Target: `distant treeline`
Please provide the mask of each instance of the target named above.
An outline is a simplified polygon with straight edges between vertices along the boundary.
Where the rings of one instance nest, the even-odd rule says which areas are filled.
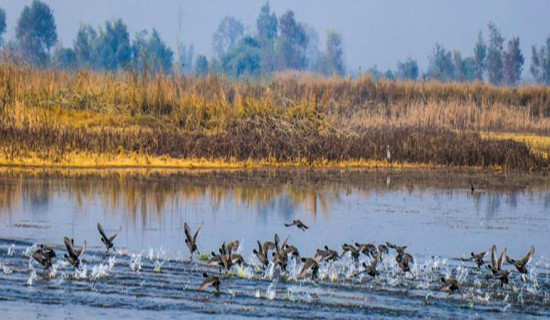
[[[305,71],[327,75],[343,75],[356,72],[347,71],[345,67],[342,35],[337,30],[328,30],[325,49],[319,50],[319,35],[315,29],[296,20],[293,10],[289,10],[278,17],[271,10],[268,1],[263,5],[256,20],[256,29],[247,34],[243,25],[237,18],[227,16],[222,19],[212,38],[213,54],[210,58],[200,53],[195,57],[192,45],[180,45],[176,52],[167,45],[156,30],[138,32],[131,40],[125,23],[120,19],[105,22],[104,26],[97,28],[84,24],[80,26],[72,47],[62,47],[58,41],[55,21],[52,10],[44,3],[34,0],[30,7],[26,6],[17,21],[15,38],[5,42],[1,37],[6,30],[6,12],[0,8],[0,41],[4,60],[21,61],[39,67],[52,67],[69,70],[86,68],[98,71],[132,70],[141,73],[167,73],[176,72],[204,76],[209,73],[225,74],[232,77],[258,77],[275,72],[289,70]],[[363,72],[372,74],[374,79],[431,80],[445,82],[451,81],[462,82],[486,81],[494,85],[518,86],[526,59],[520,49],[520,39],[516,36],[506,42],[495,23],[489,22],[487,41],[480,30],[471,55],[463,57],[459,50],[446,50],[443,45],[437,43],[428,59],[429,63],[426,71],[420,72],[417,61],[411,57],[397,62],[396,69],[383,71],[374,66]],[[550,35],[542,47],[532,46],[529,82],[550,85]]]

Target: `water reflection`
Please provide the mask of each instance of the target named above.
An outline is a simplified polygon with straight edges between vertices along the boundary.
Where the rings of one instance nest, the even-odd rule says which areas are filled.
[[[388,194],[400,194],[422,198],[428,193],[441,207],[458,195],[471,198],[477,215],[483,215],[487,220],[496,217],[501,210],[518,209],[518,197],[541,197],[546,210],[550,205],[550,197],[547,179],[541,178],[523,186],[512,178],[504,183],[492,185],[493,189],[478,189],[471,195],[467,194],[469,176],[445,173],[394,172],[390,175],[384,172],[327,172],[315,174],[299,171],[282,171],[275,175],[271,174],[248,172],[173,173],[165,175],[122,174],[116,171],[106,175],[98,176],[94,174],[67,178],[59,177],[15,177],[5,176],[0,178],[0,215],[7,216],[26,210],[34,215],[49,211],[57,193],[73,203],[77,212],[82,212],[93,203],[99,203],[106,212],[121,212],[132,220],[140,220],[145,228],[151,219],[162,219],[163,213],[175,211],[183,205],[208,201],[216,212],[222,211],[225,204],[234,203],[235,207],[255,208],[260,216],[275,212],[289,219],[299,210],[313,216],[321,215],[328,216],[334,206],[342,205],[343,199],[353,196],[362,199],[376,198]],[[490,174],[483,179],[490,180]]]

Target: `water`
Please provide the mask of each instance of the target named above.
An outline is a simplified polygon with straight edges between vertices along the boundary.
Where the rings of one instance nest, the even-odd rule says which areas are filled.
[[[122,172],[97,174],[83,173],[66,178],[53,174],[4,173],[0,181],[0,309],[4,319],[55,318],[71,319],[120,318],[230,318],[256,317],[279,318],[440,318],[501,318],[502,314],[537,318],[550,316],[550,246],[547,239],[550,226],[550,185],[545,176],[435,171],[276,171],[257,170],[245,172],[178,172],[167,176],[154,173],[145,176]],[[370,258],[362,254],[358,264],[346,256],[336,262],[320,263],[319,280],[296,279],[303,263],[290,259],[286,273],[270,266],[265,272],[252,252],[258,241],[272,240],[275,233],[299,249],[301,256],[311,257],[325,245],[340,252],[343,243],[365,242],[406,244],[415,261],[409,273],[402,273],[395,261],[395,251],[391,250],[378,267],[380,275],[373,279],[365,273],[354,276]],[[488,249],[494,244],[513,258],[523,258],[531,245],[535,246],[535,255],[523,280],[517,272],[510,277],[510,285],[500,286],[497,280],[486,280],[487,268],[476,269],[471,261],[463,261],[459,258]],[[202,225],[198,240],[198,250],[205,255],[218,249],[223,241],[240,240],[239,252],[247,263],[222,273],[216,268],[209,268],[197,253],[191,262],[183,230],[184,221],[189,224],[193,232]],[[85,239],[88,244],[80,269],[76,270],[64,260],[63,236],[72,237],[79,248]],[[58,258],[51,270],[46,271],[30,257],[39,243],[54,245]],[[99,221],[110,235],[121,226],[123,230],[115,240],[116,253],[106,255],[96,227]],[[203,271],[220,276],[220,295],[212,287],[199,291]],[[452,295],[439,291],[441,276],[458,278],[460,291]],[[282,224],[298,218],[310,227],[306,232]],[[474,193],[470,193],[469,180],[476,186]],[[504,263],[503,269],[515,269],[512,265]]]

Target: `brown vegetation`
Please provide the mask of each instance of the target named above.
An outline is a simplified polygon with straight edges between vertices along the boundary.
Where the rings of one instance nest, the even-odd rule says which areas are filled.
[[[480,132],[488,131],[550,134],[550,87],[528,87],[516,89],[498,88],[482,84],[454,84],[375,81],[366,76],[355,80],[292,74],[275,75],[270,81],[229,81],[220,75],[204,78],[165,76],[147,77],[129,73],[115,75],[82,71],[74,74],[55,71],[37,71],[11,65],[1,65],[0,70],[0,155],[6,159],[23,158],[32,153],[55,162],[74,151],[117,154],[131,152],[145,155],[181,158],[235,160],[240,161],[270,159],[281,161],[313,163],[317,161],[386,160],[386,144],[391,146],[392,158],[398,162],[424,163],[439,165],[491,167],[514,169],[546,169],[549,161],[544,151],[535,154],[522,142],[481,137]]]

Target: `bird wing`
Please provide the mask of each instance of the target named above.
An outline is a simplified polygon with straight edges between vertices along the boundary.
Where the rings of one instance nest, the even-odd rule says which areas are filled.
[[[78,256],[81,256],[84,252],[87,246],[87,242],[85,240],[83,244],[83,245],[78,253]]]
[[[191,232],[189,227],[187,223],[185,221],[184,225],[184,229],[186,237],[190,242],[192,239]]]
[[[497,254],[496,245],[493,245],[491,251],[491,258],[492,266],[494,270],[498,270],[498,261]]]
[[[47,259],[46,258],[40,250],[36,250],[33,254],[32,256],[35,260],[44,265]]]
[[[199,288],[198,290],[204,290],[208,287],[215,284],[216,280],[217,280],[216,277],[212,276],[208,276],[203,282]]]
[[[196,245],[196,240],[199,233],[202,227],[202,223],[198,228],[193,237],[193,241]]]
[[[521,263],[524,265],[529,263],[531,261],[534,254],[534,248],[535,247],[531,246],[529,251],[525,257],[521,259]]]
[[[506,256],[506,247],[502,252],[498,260],[497,266],[497,270],[500,270],[502,263]]]
[[[71,257],[78,257],[73,247],[71,239],[67,238],[69,237],[64,237],[64,243],[68,251],[68,252]]]
[[[109,239],[110,243],[111,242],[118,236],[121,231],[121,227],[119,227],[119,228],[115,234],[111,237]]]
[[[97,223],[97,227],[99,232],[104,239],[108,239],[108,238],[105,233],[104,230],[100,224],[101,223]]]
[[[283,224],[287,227],[289,227],[295,224],[293,223],[285,223]]]
[[[316,262],[314,259],[308,258],[305,263],[301,270],[299,276],[298,274],[298,279],[301,279],[305,277],[310,269],[311,269]]]

